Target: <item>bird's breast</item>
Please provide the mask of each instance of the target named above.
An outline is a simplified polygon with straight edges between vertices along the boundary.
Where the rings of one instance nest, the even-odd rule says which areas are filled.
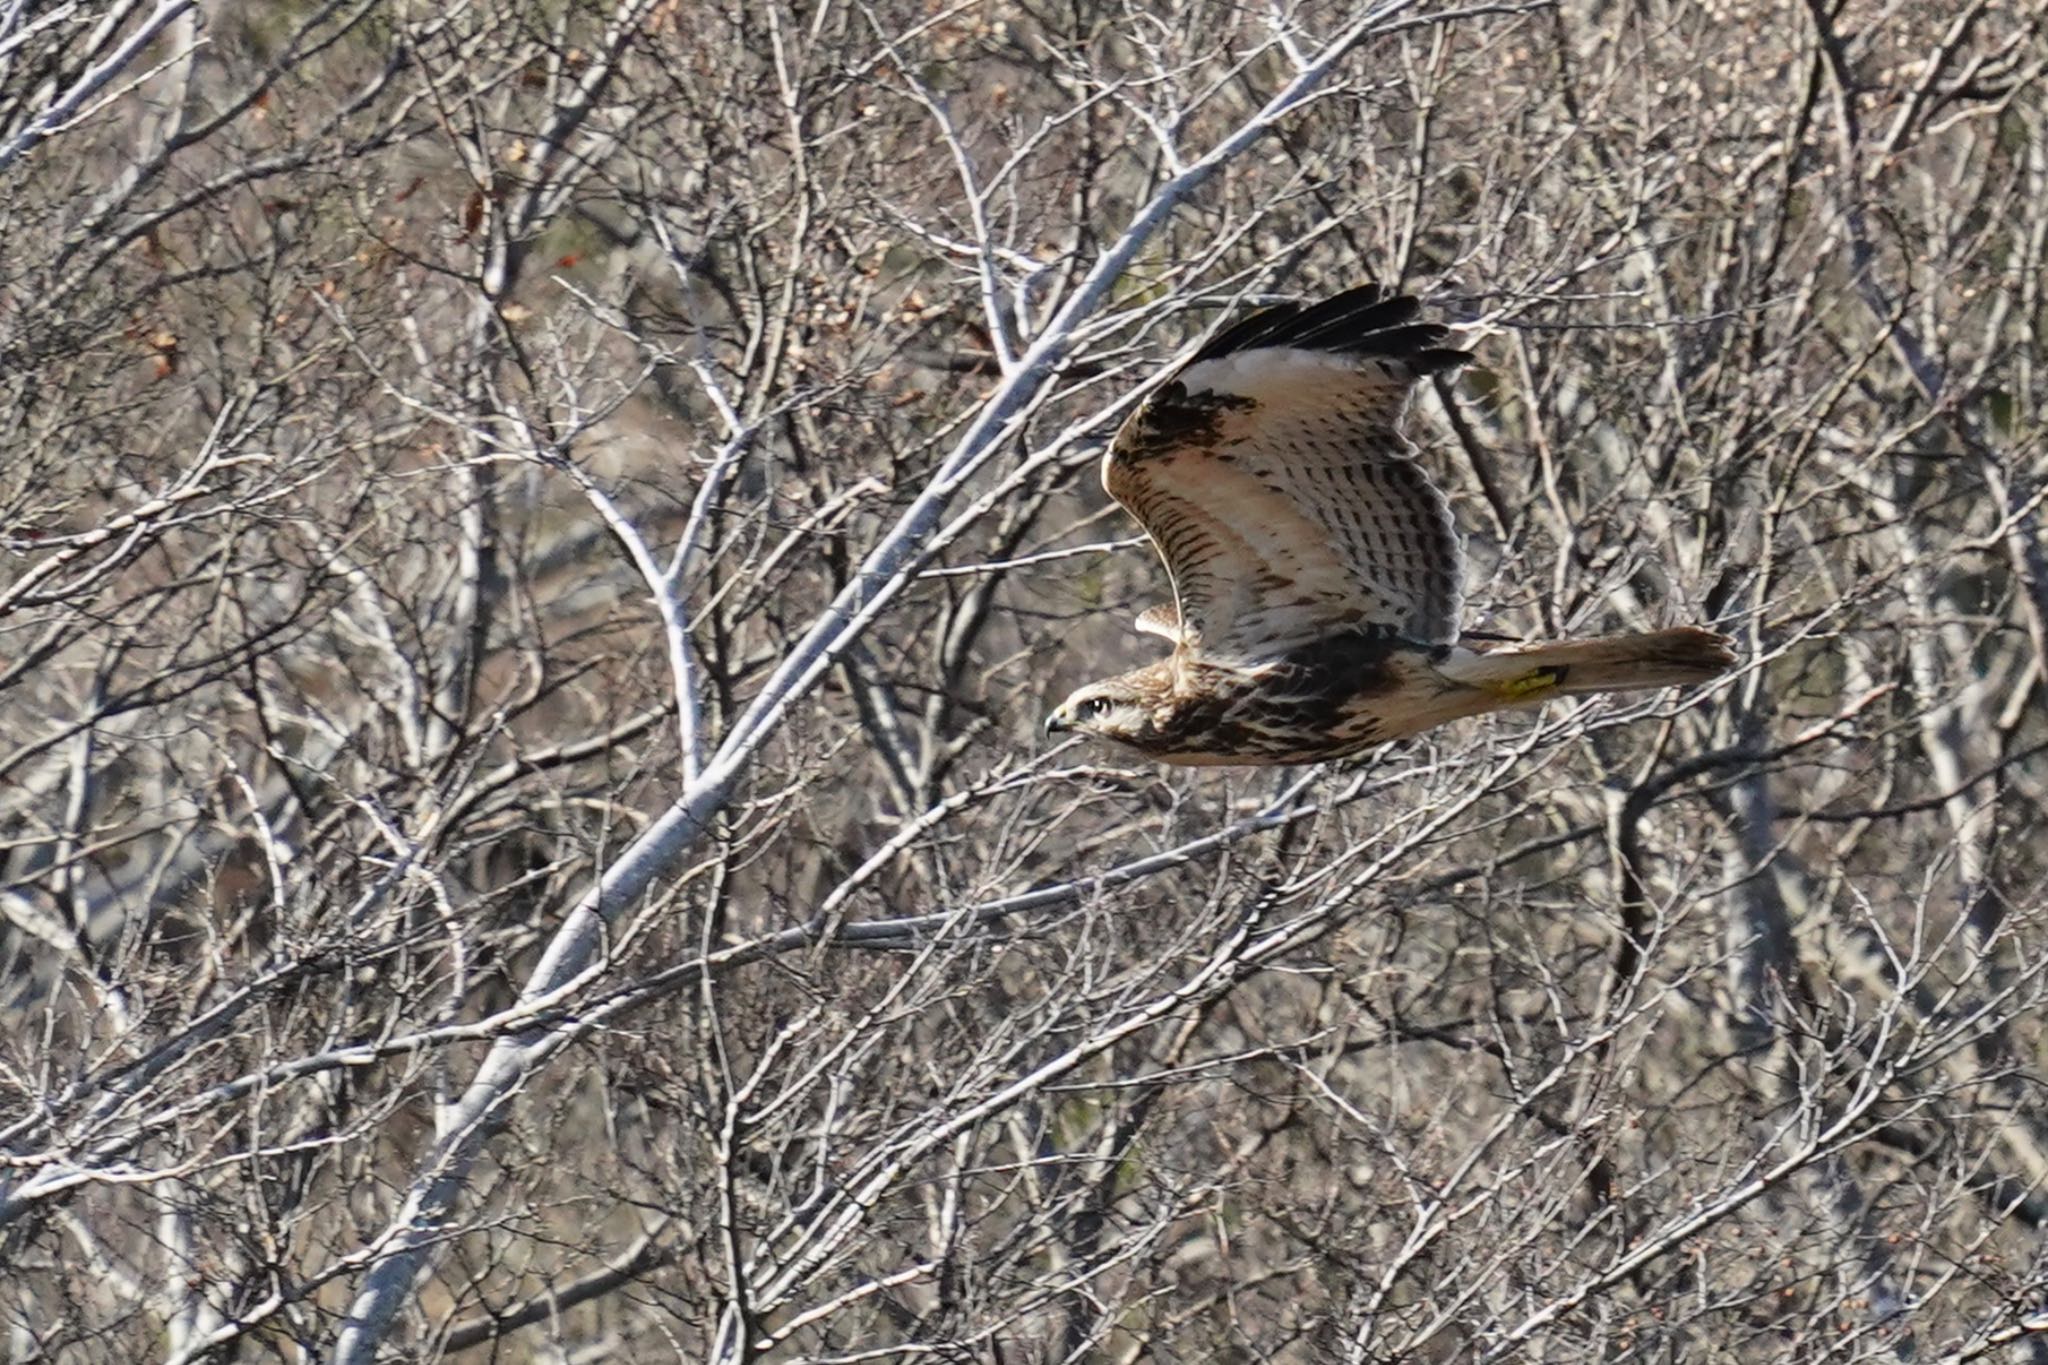
[[[1354,754],[1384,738],[1377,698],[1393,698],[1411,671],[1401,666],[1406,657],[1421,658],[1422,651],[1383,632],[1346,632],[1302,645],[1272,659],[1249,665],[1184,660],[1171,697],[1162,708],[1158,728],[1162,758],[1184,764],[1305,762]]]

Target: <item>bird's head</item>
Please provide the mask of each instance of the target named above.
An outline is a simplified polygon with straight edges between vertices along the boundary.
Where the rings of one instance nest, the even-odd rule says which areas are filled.
[[[1075,691],[1046,718],[1044,726],[1047,733],[1074,732],[1143,749],[1155,734],[1155,695],[1126,676],[1092,683]]]

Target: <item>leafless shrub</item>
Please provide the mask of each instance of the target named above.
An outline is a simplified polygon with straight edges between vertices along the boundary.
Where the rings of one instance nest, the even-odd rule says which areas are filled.
[[[2026,6],[1509,3],[1252,6],[1065,3],[288,5],[0,6],[0,991],[0,1308],[11,1358],[1269,1360],[2022,1359],[2048,1335],[2048,1121],[2041,1102],[2048,591],[2040,358],[2048,232],[2048,40]],[[1038,740],[1046,701],[1144,650],[1124,623],[1167,588],[1091,474],[1106,435],[1162,359],[1236,309],[1369,278],[1401,283],[1471,328],[1483,362],[1421,416],[1471,542],[1474,626],[1513,633],[1710,619],[1742,639],[1745,665],[1725,686],[1456,727],[1328,771],[1165,773]]]

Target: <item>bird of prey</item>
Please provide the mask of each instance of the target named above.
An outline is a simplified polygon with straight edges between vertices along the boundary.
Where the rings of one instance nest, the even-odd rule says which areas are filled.
[[[1456,719],[1567,695],[1701,683],[1727,670],[1735,660],[1726,637],[1696,627],[1535,644],[1461,639],[1463,552],[1446,500],[1419,466],[1401,421],[1417,380],[1465,364],[1470,353],[1447,346],[1449,327],[1416,321],[1418,301],[1367,284],[1307,308],[1285,305],[1258,312],[1219,334],[1166,380],[1121,426],[1102,464],[1104,486],[1148,532],[1170,575],[1175,602],[1143,611],[1136,628],[1174,643],[1170,657],[1074,691],[1047,719],[1045,728],[1104,739],[1168,764],[1277,765],[1334,760]]]

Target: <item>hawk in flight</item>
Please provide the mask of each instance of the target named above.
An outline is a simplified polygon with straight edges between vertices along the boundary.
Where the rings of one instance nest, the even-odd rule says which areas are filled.
[[[1446,347],[1448,327],[1414,321],[1420,304],[1367,284],[1306,308],[1290,305],[1263,310],[1222,332],[1176,372],[1121,426],[1103,463],[1104,486],[1143,526],[1166,564],[1175,601],[1141,613],[1136,628],[1174,643],[1170,657],[1077,690],[1046,720],[1046,728],[1107,739],[1163,762],[1188,765],[1306,763],[1339,758],[1456,719],[1566,695],[1693,684],[1713,678],[1735,662],[1727,638],[1695,627],[1542,644],[1460,640],[1463,552],[1445,499],[1418,465],[1401,420],[1418,379],[1463,365],[1470,354]]]

